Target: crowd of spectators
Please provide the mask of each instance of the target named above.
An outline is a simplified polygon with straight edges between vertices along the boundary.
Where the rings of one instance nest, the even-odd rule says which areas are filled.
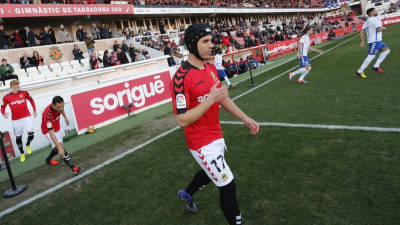
[[[57,34],[50,25],[44,26],[39,33],[35,33],[31,31],[29,26],[25,26],[23,30],[15,29],[13,33],[7,35],[4,29],[4,24],[0,24],[0,48],[2,49],[19,48],[36,46],[43,45],[49,45],[56,44],[73,42],[74,39],[70,32],[66,30],[63,24],[60,25]],[[80,41],[86,41],[90,37],[94,40],[96,40],[112,38],[112,32],[109,26],[105,24],[103,24],[98,28],[96,24],[92,24],[89,33],[79,24],[75,40]]]
[[[236,7],[259,8],[312,8],[333,7],[337,7],[340,5],[334,0],[185,0],[181,1],[177,0],[121,0],[117,3],[125,2],[127,4],[132,4],[136,6],[156,6],[160,7],[164,6],[187,7]],[[96,4],[96,0],[0,0],[0,3],[25,4],[42,4],[40,3],[49,4]],[[110,0],[107,0],[103,2],[107,4],[114,2]]]

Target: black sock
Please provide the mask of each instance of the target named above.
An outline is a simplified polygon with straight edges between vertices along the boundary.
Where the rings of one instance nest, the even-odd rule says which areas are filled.
[[[32,141],[34,138],[34,132],[28,132],[28,137],[26,145],[29,146]]]
[[[46,160],[48,162],[55,156],[58,154],[58,151],[55,146],[50,153]]]
[[[19,150],[21,154],[24,154],[22,140],[22,136],[17,136],[16,138],[16,142]]]
[[[66,164],[72,169],[74,166],[71,161],[71,159],[69,155],[65,149],[64,148],[65,154],[65,155],[64,159],[63,159]]]
[[[242,224],[241,216],[238,204],[236,197],[236,186],[234,180],[233,180],[227,185],[219,188],[220,192],[220,203],[223,213],[230,225],[233,225]]]
[[[209,178],[204,170],[201,170],[197,172],[192,181],[186,189],[185,189],[187,193],[188,193],[192,196],[193,196],[195,192],[196,192],[211,182],[211,179]]]

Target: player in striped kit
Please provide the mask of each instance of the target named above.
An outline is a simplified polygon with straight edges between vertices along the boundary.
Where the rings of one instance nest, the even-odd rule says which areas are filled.
[[[308,74],[312,68],[308,56],[308,52],[309,50],[322,54],[323,52],[322,50],[318,50],[311,47],[311,43],[310,36],[312,35],[313,31],[311,27],[306,27],[304,31],[304,35],[301,38],[298,43],[298,57],[300,65],[301,68],[293,72],[289,72],[289,79],[292,80],[296,75],[301,74],[299,80],[298,78],[298,83],[302,84],[306,84],[309,82],[304,79]]]
[[[372,69],[379,73],[383,73],[383,70],[379,67],[386,57],[390,52],[390,50],[387,45],[383,42],[382,37],[382,33],[385,29],[382,24],[381,20],[378,16],[378,11],[374,8],[369,8],[366,13],[369,17],[364,24],[362,29],[360,33],[361,42],[360,47],[364,48],[365,44],[364,35],[364,30],[367,34],[367,40],[369,47],[368,55],[363,62],[361,66],[356,73],[360,78],[366,78],[364,71],[372,61],[375,57],[377,52],[381,51],[380,55]]]

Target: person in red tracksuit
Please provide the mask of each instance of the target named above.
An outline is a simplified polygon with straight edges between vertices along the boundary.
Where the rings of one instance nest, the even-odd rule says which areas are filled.
[[[220,83],[217,70],[215,66],[207,63],[211,58],[211,54],[213,45],[211,42],[211,30],[206,24],[193,24],[185,31],[184,42],[190,53],[188,59],[175,74],[170,83],[173,110],[179,125],[185,128],[185,137],[187,145],[192,155],[201,168],[195,175],[190,184],[184,189],[178,191],[178,198],[184,201],[187,210],[191,212],[197,212],[197,208],[193,199],[193,195],[204,186],[212,182],[217,186],[220,192],[220,203],[223,213],[230,225],[239,225],[243,223],[236,196],[236,187],[233,174],[224,157],[226,147],[219,120],[219,110],[220,106],[238,118],[250,129],[250,133],[254,135],[258,133],[259,127],[257,123],[238,108],[234,102],[229,98],[228,92],[228,88]]]
[[[33,99],[27,91],[23,91],[19,89],[19,80],[13,80],[10,84],[11,88],[11,92],[3,97],[3,103],[1,109],[1,114],[6,118],[10,117],[8,112],[7,114],[5,110],[8,104],[11,111],[12,127],[13,125],[14,134],[16,138],[16,142],[20,152],[20,161],[23,162],[25,161],[25,153],[23,149],[23,145],[22,136],[25,130],[28,134],[26,145],[27,154],[31,154],[32,152],[30,144],[34,138],[34,130],[33,128],[31,114],[28,108],[27,101],[29,101],[33,109],[33,116],[36,117],[37,116],[35,103]]]
[[[52,148],[52,150],[49,155],[46,159],[46,164],[52,165],[56,165],[59,163],[52,158],[58,154],[70,168],[73,171],[74,175],[78,175],[82,169],[78,166],[74,166],[71,161],[71,159],[64,146],[63,142],[63,138],[60,126],[60,117],[62,114],[64,118],[67,125],[69,125],[69,122],[64,111],[64,99],[60,96],[55,96],[53,99],[51,104],[46,107],[42,115],[42,119],[41,128],[42,132],[45,136],[50,144]]]

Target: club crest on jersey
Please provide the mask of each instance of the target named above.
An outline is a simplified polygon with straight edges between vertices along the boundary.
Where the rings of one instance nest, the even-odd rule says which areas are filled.
[[[225,173],[223,175],[222,173],[222,177],[221,175],[223,181],[225,181],[229,178],[228,177]]]
[[[177,94],[179,95],[176,95],[176,105],[177,109],[185,109],[186,107],[186,99],[185,95],[181,94]]]
[[[215,81],[219,80],[218,79],[216,75],[215,76],[214,72],[210,72],[214,80]]]

